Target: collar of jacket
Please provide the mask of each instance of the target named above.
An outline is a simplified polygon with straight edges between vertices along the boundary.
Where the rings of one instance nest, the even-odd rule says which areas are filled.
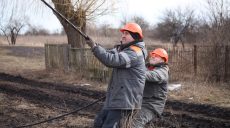
[[[143,42],[143,40],[141,38],[140,40],[136,40],[132,42],[126,44],[122,44],[122,42],[120,46],[120,51],[121,51],[126,48],[130,47],[131,45],[135,45],[139,43],[139,42]],[[140,47],[139,45],[136,46]],[[141,47],[141,48],[142,48],[143,47]]]
[[[168,65],[167,63],[163,62],[162,63],[154,64],[146,63],[146,67],[149,68],[154,69],[156,67],[164,67]]]
[[[133,41],[135,42],[130,42],[129,45],[124,45],[126,46],[119,44],[121,45],[115,45],[114,48],[116,48],[118,52],[119,52],[125,49],[126,48],[130,47],[132,45],[139,47],[142,49],[142,52],[145,60],[147,57],[147,50],[145,48],[145,43],[143,42]]]

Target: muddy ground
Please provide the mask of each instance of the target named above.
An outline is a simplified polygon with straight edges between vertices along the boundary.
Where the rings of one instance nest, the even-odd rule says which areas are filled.
[[[2,45],[0,50],[2,58],[0,60],[1,69],[0,76],[0,128],[9,128],[16,127],[36,122],[57,116],[78,109],[95,101],[106,94],[105,93],[104,89],[98,89],[96,83],[91,82],[91,86],[78,84],[79,81],[74,77],[74,81],[71,80],[70,82],[62,81],[62,77],[65,76],[70,77],[69,75],[64,75],[61,77],[53,78],[52,76],[53,81],[47,74],[39,73],[43,72],[44,60],[44,48],[38,47],[26,47],[22,46],[14,47],[4,47]],[[154,121],[145,128],[230,128],[230,107],[220,107],[204,104],[199,104],[176,100],[168,100],[167,102],[165,111],[161,119],[152,120]],[[98,102],[98,103],[86,109],[84,109],[75,114],[34,126],[31,128],[91,128],[95,114],[101,109],[103,102]],[[218,95],[222,99],[227,95]],[[33,73],[26,74],[24,70],[28,71]],[[39,70],[37,76],[35,72],[34,70]],[[30,75],[34,75],[35,76],[27,77]],[[4,73],[1,71],[8,71]],[[56,75],[54,77],[58,76],[58,72]],[[46,82],[42,81],[43,78]]]
[[[105,91],[99,91],[94,89],[93,86],[86,86],[71,84],[62,83],[42,82],[38,80],[34,79],[30,79],[19,76],[4,73],[0,73],[0,128],[10,128],[32,123],[33,122],[37,122],[46,119],[75,110],[93,102],[105,95]],[[203,104],[199,104],[189,103],[171,100],[168,100],[167,102],[165,111],[161,119],[157,119],[147,126],[150,128],[221,128],[230,128],[230,109],[208,105]],[[72,115],[56,120],[34,126],[32,128],[88,128],[92,127],[92,123],[96,113],[100,110],[102,106],[102,102],[98,102],[98,103],[86,109],[84,109]]]

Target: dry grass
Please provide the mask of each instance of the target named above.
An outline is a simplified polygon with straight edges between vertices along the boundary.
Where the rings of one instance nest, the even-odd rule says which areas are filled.
[[[0,72],[4,72],[14,74],[19,74],[28,78],[38,79],[42,81],[63,82],[75,85],[83,84],[87,83],[91,85],[96,85],[96,89],[105,90],[107,84],[88,80],[84,79],[81,74],[70,72],[59,71],[55,70],[51,71],[45,71],[45,63],[44,56],[24,57],[20,57],[8,54],[11,52],[10,49],[6,49],[0,46]],[[213,83],[205,81],[205,82],[200,81],[194,79],[186,82],[181,82],[182,86],[181,90],[169,93],[169,98],[191,102],[203,103],[212,104],[220,106],[230,107],[230,87],[225,83]],[[66,37],[62,36],[56,37],[58,36],[37,36],[35,37],[19,37],[18,44],[16,45],[29,46],[36,46],[40,47],[45,45],[43,44],[49,42],[52,43],[61,43],[66,42]],[[104,45],[110,45],[111,43],[115,43],[118,38],[113,38],[113,39],[109,37],[105,38],[93,37],[97,42],[104,42]],[[157,44],[160,44],[160,42],[149,40],[147,38],[145,42],[149,42]],[[3,43],[3,45],[7,45],[7,42],[0,37],[0,43]]]
[[[0,72],[3,72],[16,75],[20,75],[27,78],[36,79],[47,82],[56,82],[58,83],[63,82],[69,84],[87,86],[86,84],[90,84],[88,86],[92,85],[97,86],[99,90],[105,90],[105,83],[102,83],[94,81],[90,81],[86,79],[80,74],[73,72],[67,72],[60,70],[46,70],[45,67],[45,61],[44,56],[24,57],[20,57],[9,54],[12,52],[10,49],[6,49],[2,47],[0,47]]]
[[[22,76],[27,78],[36,79],[40,81],[47,82],[62,83],[71,84],[75,86],[92,86],[95,88],[91,88],[97,90],[102,91],[106,90],[107,84],[108,83],[103,83],[96,81],[92,81],[85,78],[80,74],[75,72],[68,72],[60,70],[41,70],[39,71],[26,71],[22,74],[21,74]]]
[[[229,85],[226,83],[220,83],[202,82],[198,82],[194,80],[195,81],[187,82],[182,82],[182,88],[179,90],[172,92],[169,93],[169,98],[173,99],[180,100],[188,102],[192,102],[204,104],[210,104],[218,106],[226,107],[230,107],[230,92],[229,94],[230,89]]]
[[[43,47],[45,43],[54,44],[63,44],[67,43],[67,37],[63,35],[62,36],[58,35],[59,36],[52,35],[54,36],[19,36],[17,39],[16,46],[27,46],[32,47],[30,46],[37,47]],[[118,36],[107,37],[95,36],[90,37],[96,42],[104,46],[111,47],[112,47],[116,44],[119,44],[120,42],[120,37]],[[146,45],[162,45],[162,43],[165,45],[169,46],[170,44],[167,42],[163,42],[155,40],[149,38],[145,38],[144,43],[145,41]],[[0,36],[0,45],[9,45],[6,39],[2,36]]]
[[[16,72],[20,74],[21,74],[25,71],[29,71],[44,70],[45,68],[44,57],[29,57],[31,58],[25,57],[19,57],[11,55],[8,54],[12,51],[10,51],[6,49],[4,49],[0,47],[0,62],[1,60],[0,66],[0,70],[1,72],[16,73]]]
[[[65,36],[19,36],[17,39],[16,46],[28,46],[43,47],[45,43],[58,44],[68,43],[67,42],[67,37]],[[0,45],[8,45],[8,43],[6,39],[2,36],[0,36]]]

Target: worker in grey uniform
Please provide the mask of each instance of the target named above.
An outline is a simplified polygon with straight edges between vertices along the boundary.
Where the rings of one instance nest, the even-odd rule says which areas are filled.
[[[97,115],[94,122],[94,128],[120,128],[127,127],[123,125],[130,124],[126,121],[128,121],[131,114],[136,110],[141,109],[141,106],[143,97],[143,93],[145,81],[145,60],[147,53],[145,48],[145,44],[143,41],[143,36],[142,31],[139,25],[135,23],[127,23],[124,27],[120,29],[122,34],[121,39],[121,44],[115,48],[110,50],[107,50],[101,46],[96,44],[90,38],[86,40],[86,43],[92,48],[92,52],[98,60],[108,67],[113,68],[112,74],[107,90],[106,95],[106,99],[103,107],[101,111]]]
[[[163,49],[161,48],[157,48],[149,53],[149,61],[146,65],[147,69],[146,74],[146,81],[144,91],[142,107],[140,111],[138,111],[133,120],[132,128],[144,128],[145,125],[152,120],[157,117],[160,117],[164,109],[166,100],[167,98],[167,86],[169,75],[168,60],[168,56],[167,52]]]

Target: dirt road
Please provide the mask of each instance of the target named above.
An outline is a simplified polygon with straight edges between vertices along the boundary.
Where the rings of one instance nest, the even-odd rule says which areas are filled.
[[[9,128],[43,120],[49,118],[71,111],[75,110],[93,102],[105,95],[105,92],[96,90],[91,86],[80,86],[68,84],[60,83],[56,83],[40,82],[37,80],[28,79],[20,76],[15,76],[8,74],[0,73],[0,128]],[[174,128],[230,128],[230,108],[223,108],[202,104],[195,104],[168,100],[166,105],[166,109],[163,115],[162,119],[158,119],[154,121],[155,125],[153,127],[153,123],[149,124],[149,128],[155,127]],[[83,110],[73,115],[67,117],[42,124],[33,127],[38,128],[44,127],[49,128],[88,128],[92,127],[92,123],[96,113],[100,110],[102,106],[102,102],[99,102],[91,107]]]

